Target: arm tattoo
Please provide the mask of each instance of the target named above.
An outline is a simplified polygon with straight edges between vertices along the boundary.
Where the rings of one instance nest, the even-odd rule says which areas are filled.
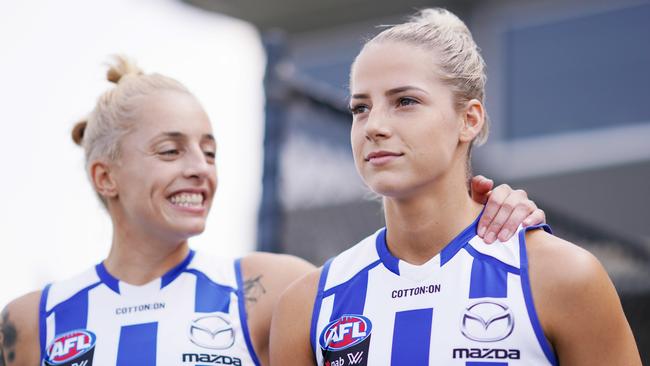
[[[0,323],[0,366],[5,366],[5,360],[9,366],[15,359],[15,348],[17,337],[17,331],[15,326],[9,319],[9,313],[6,308],[2,313],[2,320]]]
[[[261,282],[262,275],[258,275],[257,277],[250,278],[244,281],[244,297],[247,302],[256,303],[260,297],[266,293],[266,289],[264,287]]]

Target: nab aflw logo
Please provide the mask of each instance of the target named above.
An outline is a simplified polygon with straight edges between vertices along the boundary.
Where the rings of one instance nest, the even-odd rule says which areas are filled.
[[[340,318],[329,323],[323,330],[319,338],[320,347],[324,350],[340,350],[348,348],[360,343],[366,339],[370,334],[372,329],[372,325],[369,319],[360,315],[345,315]]]
[[[45,361],[45,365],[78,366],[91,366],[93,357],[96,338],[95,334],[87,330],[79,329],[62,334],[56,337],[47,348],[47,356]]]
[[[363,352],[357,352],[353,353],[348,353],[347,355],[348,363],[346,363],[345,358],[339,356],[338,359],[330,360],[325,360],[324,366],[334,366],[357,365],[365,365],[363,357]]]
[[[355,353],[348,353],[347,355],[349,362],[350,365],[358,364],[361,363],[361,362],[363,358],[363,352],[359,352]]]

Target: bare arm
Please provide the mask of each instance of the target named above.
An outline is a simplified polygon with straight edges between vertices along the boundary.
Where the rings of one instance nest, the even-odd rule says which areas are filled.
[[[546,335],[556,351],[560,362],[563,366],[600,365],[642,365],[632,332],[623,311],[616,291],[606,272],[596,258],[588,252],[568,242],[539,230],[526,234],[527,245],[530,261],[530,276],[535,306]]]
[[[2,312],[0,319],[0,366],[34,366],[39,365],[40,361],[39,331],[38,328],[38,308],[41,292],[37,291],[23,296],[9,303]]]
[[[259,358],[262,365],[269,365],[269,335],[273,311],[282,294],[290,284],[307,273],[316,269],[313,265],[299,258],[292,256],[267,253],[254,253],[242,259],[242,273],[244,280],[244,291],[248,324],[254,349]]]
[[[271,329],[270,346],[271,365],[315,365],[310,342],[310,329],[312,313],[321,270],[317,270],[307,275],[289,287],[282,296],[275,310]]]

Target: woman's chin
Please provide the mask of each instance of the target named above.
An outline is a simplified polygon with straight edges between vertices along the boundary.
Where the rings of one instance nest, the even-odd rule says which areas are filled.
[[[200,222],[190,223],[184,223],[175,225],[169,229],[175,233],[171,235],[173,235],[183,240],[183,241],[195,236],[197,236],[203,233],[205,229],[205,221]]]
[[[198,225],[195,227],[193,227],[188,230],[188,236],[191,237],[199,235],[203,233],[205,229],[205,224],[201,224],[203,225]]]
[[[400,198],[404,196],[409,190],[405,185],[398,182],[393,183],[387,182],[375,183],[377,184],[368,185],[371,190],[378,195],[387,198]]]

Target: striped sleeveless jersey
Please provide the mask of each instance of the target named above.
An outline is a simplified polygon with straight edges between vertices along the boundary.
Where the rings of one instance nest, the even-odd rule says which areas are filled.
[[[249,337],[245,312],[240,261],[217,259],[191,251],[185,260],[160,278],[141,286],[134,286],[120,281],[109,274],[102,263],[71,279],[49,285],[43,291],[39,312],[41,355],[42,365],[97,366],[212,365],[260,365]]]
[[[317,365],[335,366],[352,365],[392,366],[401,365],[418,366],[437,365],[454,366],[556,365],[556,357],[541,328],[534,308],[528,276],[525,242],[525,228],[507,242],[487,245],[476,234],[478,218],[436,256],[426,263],[418,266],[399,260],[388,251],[386,243],[386,229],[382,229],[326,263],[322,271],[312,318],[311,340]]]

